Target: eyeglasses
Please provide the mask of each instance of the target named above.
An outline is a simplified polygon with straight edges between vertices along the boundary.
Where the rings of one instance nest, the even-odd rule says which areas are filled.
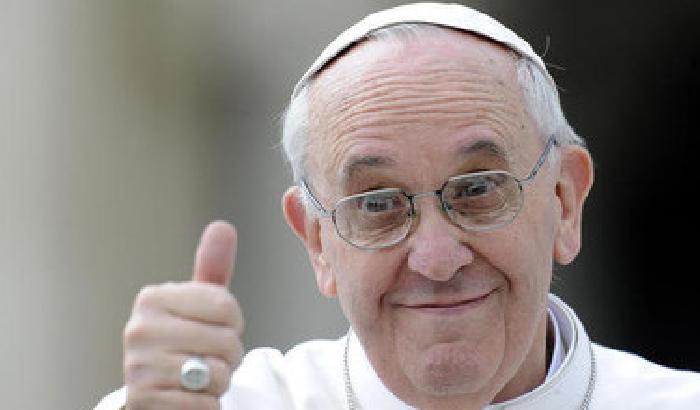
[[[345,197],[337,201],[333,209],[327,211],[312,193],[306,180],[301,178],[301,189],[322,217],[332,218],[338,235],[353,246],[363,249],[373,250],[393,246],[407,237],[417,216],[415,199],[424,196],[438,195],[441,207],[451,222],[465,230],[482,231],[494,229],[505,225],[513,221],[523,206],[523,186],[532,181],[545,161],[552,146],[558,144],[554,136],[550,136],[542,153],[530,173],[523,179],[519,179],[505,171],[487,171],[471,173],[451,177],[437,190],[409,194],[397,188],[391,188],[375,190]]]

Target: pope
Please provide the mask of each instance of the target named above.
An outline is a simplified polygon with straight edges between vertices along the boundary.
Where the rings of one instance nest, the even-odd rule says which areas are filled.
[[[197,251],[192,282],[145,287],[137,297],[123,337],[125,386],[103,399],[97,409],[334,409],[545,409],[697,409],[700,402],[700,374],[669,369],[639,357],[592,343],[574,311],[550,291],[553,264],[568,265],[580,252],[583,208],[594,178],[591,155],[562,112],[556,86],[545,65],[527,42],[492,18],[465,6],[421,2],[378,12],[353,25],[332,41],[297,83],[285,116],[282,144],[294,174],[294,184],[283,194],[282,207],[288,225],[306,247],[320,293],[337,298],[351,328],[338,340],[315,340],[299,344],[286,353],[262,347],[243,354],[240,341],[243,322],[237,302],[227,288],[235,259],[236,233],[229,224],[217,221],[206,228]]]

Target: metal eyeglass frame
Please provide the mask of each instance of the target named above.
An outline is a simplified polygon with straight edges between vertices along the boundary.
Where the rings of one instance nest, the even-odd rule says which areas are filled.
[[[416,218],[415,203],[415,198],[432,195],[436,195],[440,202],[441,207],[447,214],[449,220],[462,229],[476,231],[481,230],[477,228],[467,228],[453,221],[452,217],[448,214],[448,204],[445,203],[442,197],[442,193],[445,187],[452,179],[457,178],[463,175],[472,175],[484,173],[501,172],[509,175],[517,182],[520,192],[521,199],[522,197],[523,186],[531,182],[536,176],[538,172],[545,162],[552,147],[560,145],[556,139],[555,135],[551,135],[548,139],[542,152],[529,174],[525,178],[520,179],[505,171],[488,171],[471,173],[459,175],[449,178],[438,190],[419,192],[410,194],[400,190],[398,192],[402,193],[409,201],[409,211],[410,223],[404,235],[393,241],[385,245],[374,247],[363,246],[354,243],[345,237],[339,232],[336,220],[336,208],[327,210],[313,194],[305,178],[301,177],[299,185],[303,192],[323,218],[331,218],[334,224],[337,235],[353,246],[361,249],[370,250],[374,250],[381,249],[393,246],[402,241],[407,237],[410,232]],[[518,209],[512,218],[504,223],[486,227],[482,230],[488,230],[497,228],[513,221],[519,213],[522,206],[522,200]],[[352,195],[344,197],[336,201],[336,205],[341,202],[350,198],[367,194],[366,193]]]

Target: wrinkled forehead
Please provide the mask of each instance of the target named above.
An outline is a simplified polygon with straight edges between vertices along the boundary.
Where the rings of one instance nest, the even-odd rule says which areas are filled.
[[[469,145],[471,139],[489,140],[505,152],[517,151],[515,135],[522,137],[523,131],[533,128],[525,113],[522,90],[518,84],[515,64],[517,57],[510,49],[481,36],[445,28],[436,28],[397,36],[373,38],[356,44],[328,64],[315,78],[309,87],[309,166],[336,181],[342,180],[343,170],[354,157],[375,157],[375,149],[390,157],[400,150],[407,161],[413,162],[439,141],[447,155],[460,147],[450,147],[449,142],[461,134],[461,146]],[[402,150],[407,145],[414,149]]]
[[[393,28],[411,25],[420,25],[446,28],[488,39],[492,46],[496,44],[533,63],[549,82],[554,83],[542,60],[533,50],[531,46],[514,32],[495,19],[474,9],[459,4],[415,3],[395,7],[370,14],[341,33],[330,43],[324,49],[299,80],[293,90],[290,107],[294,107],[301,115],[297,117],[287,117],[294,119],[297,123],[290,122],[289,133],[285,132],[285,148],[290,147],[288,152],[296,173],[306,167],[314,156],[310,146],[314,139],[307,120],[311,121],[308,100],[309,85],[316,82],[321,75],[328,74],[328,68],[344,58],[369,38],[376,36],[378,32]],[[342,85],[331,82],[322,91],[328,95],[342,93]],[[295,137],[302,143],[294,145]]]

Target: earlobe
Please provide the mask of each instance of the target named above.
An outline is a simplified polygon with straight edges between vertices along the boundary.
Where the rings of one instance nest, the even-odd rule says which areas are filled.
[[[284,215],[287,223],[293,231],[306,247],[309,258],[315,273],[318,289],[325,297],[334,297],[337,295],[335,277],[333,271],[324,254],[322,245],[320,224],[318,218],[310,216],[304,206],[299,187],[291,186],[284,194],[282,200],[282,206]]]
[[[561,209],[559,224],[555,239],[553,256],[555,261],[560,264],[567,264],[573,261],[580,251],[581,243],[581,237],[583,205],[593,183],[593,169],[591,157],[585,148],[578,146],[564,146],[561,151],[561,169],[556,188],[556,193],[560,203]]]
[[[312,262],[316,275],[317,285],[321,294],[329,298],[335,297],[337,293],[335,277],[330,266],[321,253],[316,256],[316,261]]]

